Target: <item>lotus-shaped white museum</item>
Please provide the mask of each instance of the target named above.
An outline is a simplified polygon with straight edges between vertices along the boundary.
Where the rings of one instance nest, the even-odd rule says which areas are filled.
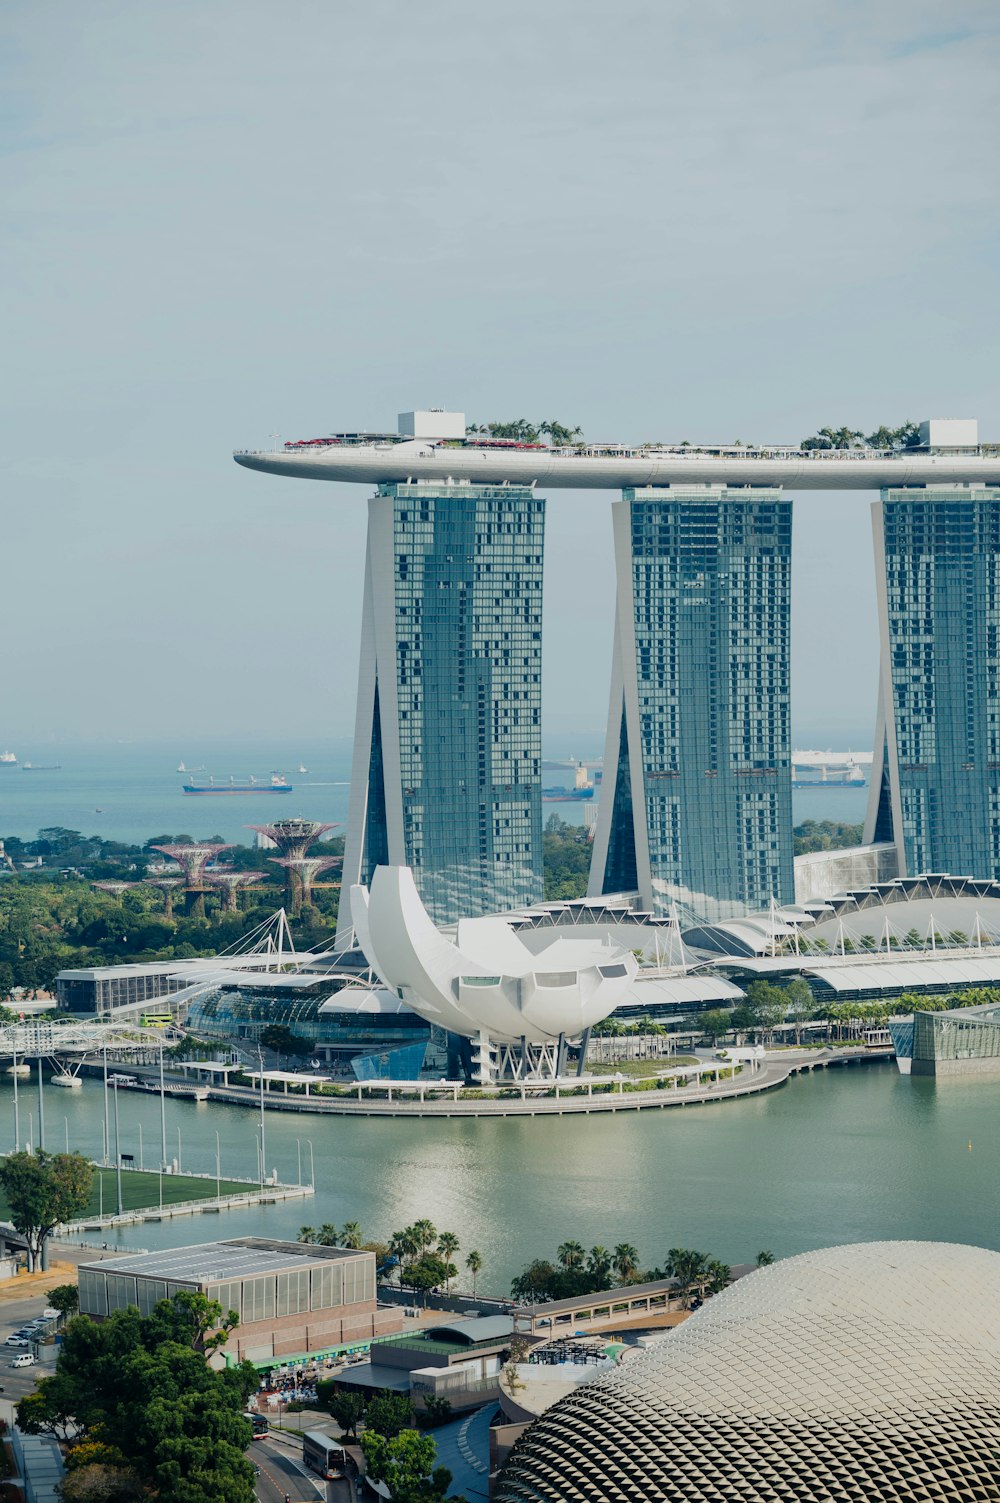
[[[357,939],[376,975],[410,1008],[431,1023],[474,1041],[474,1073],[483,1081],[498,1077],[524,1078],[541,1074],[560,1076],[565,1072],[568,1045],[580,1040],[623,1001],[639,968],[632,952],[597,939],[559,937],[533,952],[502,916],[460,920],[454,939],[439,930],[427,914],[408,866],[378,866],[368,888],[358,885],[351,888],[351,911]]]

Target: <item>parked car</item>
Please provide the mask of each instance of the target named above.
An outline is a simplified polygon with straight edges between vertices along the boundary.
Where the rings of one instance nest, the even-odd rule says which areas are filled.
[[[9,1347],[28,1347],[28,1339],[20,1334],[13,1334],[7,1337],[4,1344]]]
[[[35,1365],[36,1359],[34,1355],[28,1352],[22,1352],[13,1358],[10,1364],[11,1368],[23,1368]]]

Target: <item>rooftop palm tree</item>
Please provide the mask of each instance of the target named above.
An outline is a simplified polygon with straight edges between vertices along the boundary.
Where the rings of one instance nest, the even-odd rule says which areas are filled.
[[[638,1250],[629,1243],[622,1243],[615,1247],[612,1257],[612,1265],[616,1273],[623,1283],[627,1282],[638,1272]]]
[[[471,1250],[465,1261],[466,1267],[471,1274],[473,1282],[473,1298],[476,1294],[476,1285],[477,1277],[483,1265],[483,1260],[481,1254],[475,1250]]]
[[[582,1245],[576,1241],[567,1241],[560,1246],[557,1251],[557,1258],[562,1267],[568,1270],[581,1267],[584,1261],[585,1251]]]

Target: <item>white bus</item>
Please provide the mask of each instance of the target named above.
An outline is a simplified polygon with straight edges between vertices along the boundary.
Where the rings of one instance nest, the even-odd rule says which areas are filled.
[[[341,1444],[322,1432],[304,1432],[302,1461],[304,1466],[326,1480],[334,1480],[344,1476],[344,1453]]]

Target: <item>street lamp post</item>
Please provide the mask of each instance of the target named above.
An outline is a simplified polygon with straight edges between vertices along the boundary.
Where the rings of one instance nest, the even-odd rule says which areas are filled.
[[[123,1209],[121,1160],[119,1126],[118,1082],[116,1077],[114,1084],[114,1113],[115,1135],[116,1180],[117,1202],[117,1215],[121,1216]]]
[[[302,1180],[301,1151],[301,1141],[298,1137],[296,1140],[297,1152],[297,1176],[296,1183],[301,1186]]]
[[[218,1130],[216,1130],[216,1185],[217,1199],[221,1199],[221,1158],[220,1135]]]
[[[261,1153],[260,1168],[260,1185],[263,1190],[266,1173],[266,1147],[265,1124],[264,1089],[264,1071],[262,1051],[258,1045],[258,1050],[260,1070],[259,1082],[260,1086],[260,1149]]]
[[[39,1150],[43,1151],[45,1147],[44,1098],[43,1079],[43,1062],[40,1054],[38,1060],[39,1119]]]
[[[315,1177],[314,1166],[313,1145],[312,1140],[307,1140],[309,1149],[310,1167],[310,1182],[314,1190],[315,1188]]]
[[[162,1038],[160,1042],[159,1064],[160,1086],[161,1149],[161,1174],[166,1167],[167,1157],[165,1106],[164,1071],[163,1055],[165,1051]]]
[[[18,1083],[18,1064],[16,1050],[13,1056],[13,1092],[14,1114],[15,1146],[15,1152],[20,1152],[20,1129]]]
[[[102,1050],[103,1056],[103,1094],[104,1120],[103,1124],[104,1132],[104,1164],[107,1165],[109,1157],[110,1145],[109,1107],[107,1059],[107,1048],[105,1043]]]

